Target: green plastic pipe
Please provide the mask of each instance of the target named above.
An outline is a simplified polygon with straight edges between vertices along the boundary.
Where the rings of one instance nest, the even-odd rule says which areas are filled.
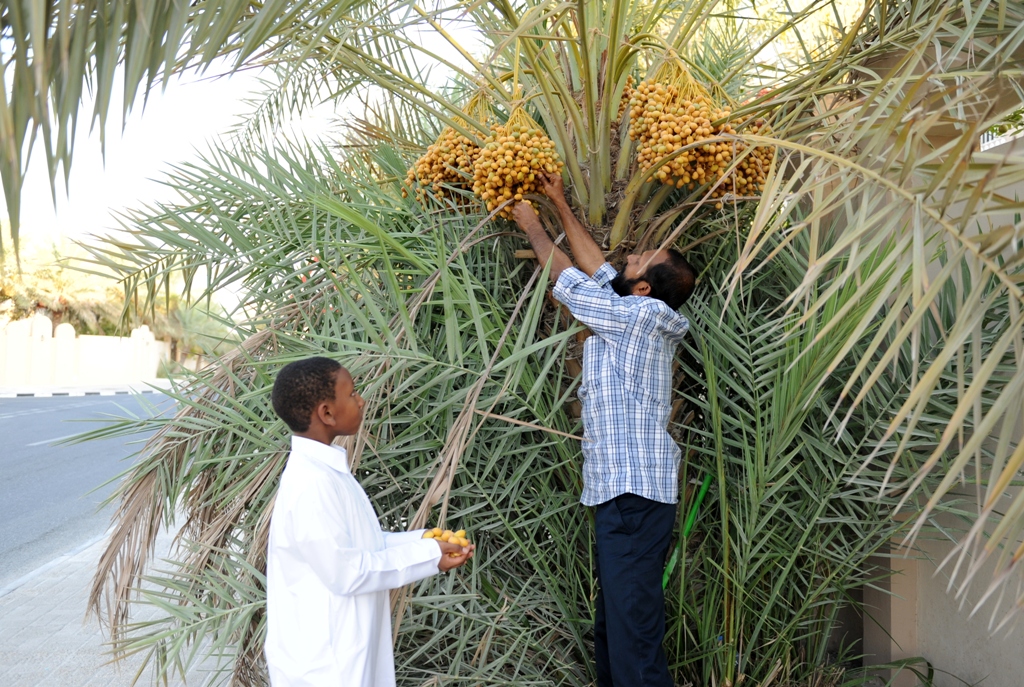
[[[667,586],[670,578],[675,568],[678,564],[679,556],[694,525],[702,502],[709,488],[713,475],[709,472],[704,479],[695,501],[691,507],[684,524],[681,538],[678,545],[672,554],[666,566],[663,576],[663,591]]]

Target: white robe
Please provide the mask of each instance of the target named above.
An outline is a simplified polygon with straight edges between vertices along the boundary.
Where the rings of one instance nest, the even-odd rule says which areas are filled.
[[[422,532],[384,533],[367,496],[350,471],[345,450],[293,435],[292,450],[282,476],[272,516],[267,557],[267,631],[265,650],[272,687],[387,687],[395,685],[389,591],[437,573],[441,552],[436,541],[422,539]]]

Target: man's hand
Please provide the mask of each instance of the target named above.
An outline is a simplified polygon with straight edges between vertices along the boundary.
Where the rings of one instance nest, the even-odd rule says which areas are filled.
[[[523,202],[517,202],[513,207],[512,214],[514,220],[520,228],[526,231],[535,227],[539,226],[539,218],[537,212],[530,204]]]
[[[465,547],[452,543],[439,540],[435,540],[441,549],[442,553],[438,566],[440,572],[446,572],[452,569],[460,567],[473,557],[473,553],[475,549],[475,545],[471,544]],[[457,554],[453,556],[449,554]]]
[[[604,254],[587,230],[582,225],[574,214],[565,197],[563,181],[560,174],[546,173],[540,175],[540,180],[546,195],[552,200],[574,256],[579,266],[588,276],[592,276],[605,262]]]
[[[540,178],[544,192],[548,197],[556,203],[565,202],[564,187],[562,176],[558,173],[541,173]]]
[[[545,230],[535,209],[526,203],[520,202],[513,207],[513,218],[517,224],[526,234],[532,246],[537,259],[541,266],[546,265],[551,259],[550,279],[557,280],[562,271],[573,266],[567,255],[555,246]]]

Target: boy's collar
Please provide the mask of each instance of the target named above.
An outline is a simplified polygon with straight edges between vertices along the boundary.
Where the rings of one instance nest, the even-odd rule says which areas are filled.
[[[292,452],[301,454],[322,463],[335,470],[344,473],[350,473],[348,459],[346,450],[340,446],[330,445],[308,438],[292,435],[291,440]]]

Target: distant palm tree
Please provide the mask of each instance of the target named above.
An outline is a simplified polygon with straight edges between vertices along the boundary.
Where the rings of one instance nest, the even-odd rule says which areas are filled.
[[[27,261],[21,265],[10,254],[0,264],[0,322],[27,318],[39,313],[47,315],[55,326],[64,323],[72,324],[77,332],[85,334],[113,333],[117,330],[124,308],[124,292],[109,279],[94,275],[86,275],[65,265],[57,246],[51,246],[49,250],[37,245]]]
[[[174,272],[207,279],[210,292],[230,286],[247,294],[242,344],[210,370],[180,380],[177,417],[123,422],[105,434],[159,429],[123,485],[114,534],[97,576],[92,604],[110,620],[118,651],[148,651],[160,675],[183,670],[212,653],[237,684],[262,684],[263,554],[286,431],[269,410],[268,389],[280,364],[316,352],[336,352],[360,377],[368,400],[367,425],[352,446],[357,472],[390,527],[456,521],[474,534],[481,554],[465,574],[428,581],[397,597],[396,656],[401,684],[590,684],[588,627],[594,590],[589,516],[576,502],[580,488],[578,423],[571,402],[579,367],[579,329],[545,297],[546,274],[514,256],[522,241],[457,188],[422,207],[401,195],[406,169],[445,125],[479,142],[487,124],[461,114],[469,98],[483,91],[497,121],[522,104],[557,144],[575,207],[614,258],[637,246],[670,243],[686,249],[701,268],[701,287],[686,309],[695,331],[680,353],[672,429],[684,450],[683,479],[711,486],[706,501],[684,488],[678,556],[667,577],[670,621],[667,645],[677,682],[728,685],[855,682],[827,643],[852,590],[875,575],[866,560],[897,535],[918,534],[937,510],[970,514],[962,531],[943,530],[957,542],[954,580],[999,591],[1015,573],[1024,496],[1014,496],[1024,449],[1014,435],[1023,387],[1019,203],[1007,190],[1024,179],[1020,158],[978,152],[980,135],[1019,108],[1023,4],[869,2],[848,21],[839,2],[821,2],[795,13],[760,16],[738,2],[496,2],[429,8],[407,3],[218,5],[124,6],[83,53],[97,60],[100,93],[110,89],[113,56],[124,54],[129,92],[145,78],[227,54],[243,64],[282,64],[288,77],[243,145],[172,173],[181,203],[133,215],[129,236],[96,251],[95,260],[121,271],[132,296],[156,297]],[[619,106],[625,89],[676,56],[739,121],[763,116],[771,128],[720,136],[711,142],[775,148],[763,194],[715,198],[716,183],[678,188],[651,181],[660,169],[641,170]],[[340,150],[274,141],[267,124],[324,93],[370,97],[372,105]],[[150,568],[155,534],[179,512],[186,518],[177,560]],[[447,32],[456,17],[474,27],[487,48],[474,55]],[[127,614],[134,593],[163,611],[158,619],[132,625]],[[443,61],[454,76],[449,88],[424,85],[423,65]],[[994,580],[972,579],[985,560],[996,562]]]

